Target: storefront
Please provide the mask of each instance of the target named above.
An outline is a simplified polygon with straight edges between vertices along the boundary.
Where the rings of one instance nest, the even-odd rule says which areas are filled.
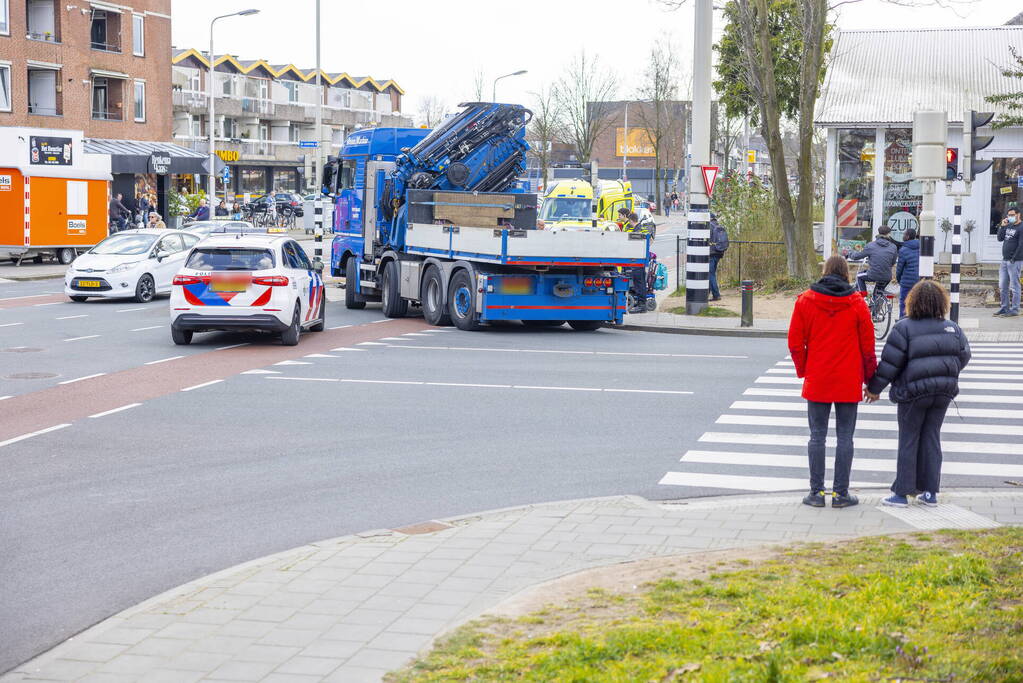
[[[922,205],[921,186],[912,176],[912,117],[915,110],[930,109],[948,112],[948,147],[961,151],[963,109],[999,110],[985,101],[984,96],[1016,90],[1019,84],[1000,75],[999,64],[1009,64],[1012,49],[1023,52],[1023,26],[944,30],[842,31],[837,36],[815,121],[826,133],[825,198],[825,244],[842,254],[860,248],[875,236],[879,227],[887,224],[896,240],[909,228],[918,229]],[[993,166],[973,183],[972,195],[963,199],[963,263],[999,261],[1001,252],[995,233],[1008,208],[1023,206],[1023,128],[993,129],[994,141],[978,158],[994,160]],[[935,251],[940,263],[950,261],[953,200],[947,196],[945,183],[937,182],[935,201],[937,220]],[[949,53],[962,56],[957,69],[934,80],[933,66]]]
[[[167,218],[167,193],[171,191],[192,193],[203,187],[208,170],[208,156],[170,143],[147,142],[127,140],[86,139],[85,148],[88,153],[109,155],[113,180],[111,192],[123,194],[123,202],[126,207],[135,212],[153,208],[163,217]],[[217,160],[218,173],[223,166],[222,162]]]
[[[222,169],[217,178],[217,195],[223,197],[225,193],[233,195],[239,202],[247,195],[251,198],[263,195],[269,192],[302,192],[305,183],[303,161],[297,162],[259,161],[247,159],[236,150],[216,150],[217,157],[226,165],[226,173]]]

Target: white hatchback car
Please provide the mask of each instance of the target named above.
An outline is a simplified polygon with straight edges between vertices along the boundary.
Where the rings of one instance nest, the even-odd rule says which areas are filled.
[[[183,231],[159,229],[139,229],[121,231],[111,235],[74,260],[65,274],[65,292],[72,301],[82,302],[91,297],[132,297],[140,303],[148,302],[157,294],[169,292],[173,278],[184,262],[189,249],[199,241],[199,236]]]
[[[279,332],[285,345],[297,345],[301,330],[323,331],[325,322],[325,290],[322,278],[298,243],[286,236],[255,234],[218,235],[213,233],[192,250],[179,273],[174,277],[170,305],[172,339],[177,344],[190,344],[194,332],[218,330]]]

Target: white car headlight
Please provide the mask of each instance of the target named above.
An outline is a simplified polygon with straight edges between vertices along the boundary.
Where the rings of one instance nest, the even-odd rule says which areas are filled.
[[[117,265],[107,271],[112,274],[124,272],[132,269],[136,267],[141,261],[132,262],[124,263]]]

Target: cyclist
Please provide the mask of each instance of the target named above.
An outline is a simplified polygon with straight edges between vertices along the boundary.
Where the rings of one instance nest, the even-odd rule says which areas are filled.
[[[892,270],[896,263],[898,256],[898,245],[890,238],[891,228],[886,225],[882,225],[877,230],[878,236],[874,241],[866,245],[863,250],[849,254],[848,259],[854,261],[868,259],[869,266],[867,270],[857,275],[857,290],[862,293],[867,291],[867,282],[875,282],[874,295],[883,294],[884,288],[892,281]]]

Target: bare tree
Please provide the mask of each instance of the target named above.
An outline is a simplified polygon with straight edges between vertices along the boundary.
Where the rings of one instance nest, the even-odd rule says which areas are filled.
[[[477,102],[490,101],[486,98],[485,87],[485,75],[482,69],[474,71],[473,88],[473,101]]]
[[[617,80],[615,74],[601,65],[597,57],[588,56],[585,51],[581,51],[568,66],[564,74],[553,87],[553,100],[559,112],[565,133],[565,141],[574,144],[578,160],[586,165],[590,161],[595,141],[612,123],[612,101],[617,90]]]
[[[435,128],[443,119],[447,110],[447,106],[443,99],[435,95],[427,95],[419,98],[418,109],[418,123],[428,128]]]
[[[678,79],[678,62],[674,50],[667,37],[662,37],[653,44],[639,93],[643,101],[638,107],[638,118],[654,149],[655,173],[653,186],[658,208],[663,206],[661,199],[667,192],[667,181],[661,175],[662,162],[665,158],[669,134],[672,130],[677,129],[682,119],[679,115],[680,106],[677,101]]]
[[[527,132],[527,137],[530,143],[531,150],[540,167],[542,181],[546,186],[553,142],[559,141],[562,130],[562,124],[559,118],[552,87],[548,85],[542,85],[538,91],[530,93],[533,98],[533,116]]]
[[[722,154],[722,163],[723,171],[729,171],[733,169],[731,162],[732,155],[741,142],[739,138],[744,128],[744,121],[739,117],[729,117],[725,107],[718,107],[719,118],[717,132],[717,148]]]

